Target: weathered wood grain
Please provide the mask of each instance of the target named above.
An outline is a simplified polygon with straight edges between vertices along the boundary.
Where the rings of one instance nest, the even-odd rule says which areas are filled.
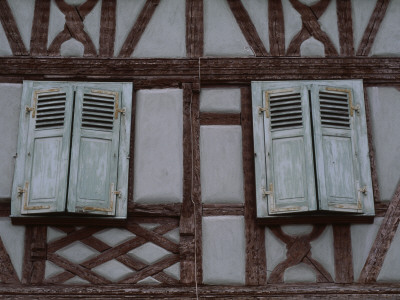
[[[364,100],[366,116],[367,132],[369,152],[370,165],[371,171],[373,193],[374,197],[374,201],[375,203],[380,202],[380,194],[378,178],[377,173],[376,159],[374,143],[373,141],[372,126],[371,116],[370,103],[368,96],[367,89],[364,89]]]
[[[179,261],[179,256],[177,255],[170,255],[155,263],[149,266],[148,266],[142,270],[137,272],[132,275],[127,277],[120,281],[120,283],[136,283],[141,280],[147,278],[145,277],[151,276],[174,264]]]
[[[204,48],[204,25],[203,16],[204,12],[203,5],[203,0],[186,0],[186,10],[185,14],[186,18],[186,56],[190,58],[195,58],[203,56]]]
[[[128,208],[128,216],[151,216],[158,217],[156,216],[169,217],[175,217],[180,216],[182,204],[181,203],[165,204],[144,204],[132,203]],[[130,181],[133,181],[132,177],[130,177]]]
[[[259,36],[255,27],[247,11],[240,0],[227,0],[231,10],[242,33],[252,50],[255,56],[267,56],[269,55],[262,41]]]
[[[20,281],[18,277],[9,255],[5,247],[1,238],[0,236],[0,281],[3,283],[19,283]]]
[[[47,227],[39,225],[40,226],[27,226],[25,232],[25,239],[24,244],[25,248],[23,266],[22,278],[21,282],[27,284],[39,284],[43,282],[45,271],[45,266],[47,247]]]
[[[23,42],[13,15],[8,3],[7,0],[0,0],[0,21],[2,25],[8,41],[13,54],[14,55],[28,55],[28,52]]]
[[[288,47],[286,55],[292,55],[299,56],[300,54],[300,47],[301,45],[304,41],[312,36],[312,33],[308,31],[308,29],[304,26],[302,26],[301,30],[294,36]],[[308,8],[312,11],[315,16],[315,18],[319,19],[325,11],[326,10],[328,5],[329,5],[330,0],[323,0],[325,1],[320,1],[312,5]]]
[[[354,276],[352,254],[351,237],[350,224],[334,224],[333,227],[334,250],[335,270],[335,283],[352,283],[354,280]]]
[[[388,201],[386,202],[375,202],[375,216],[378,217],[384,217],[388,208],[390,204],[390,202]]]
[[[161,0],[147,0],[138,17],[136,21],[128,35],[119,53],[118,57],[122,58],[126,58],[131,56],[144,31],[155,11],[160,1]]]
[[[381,57],[302,58],[262,57],[264,58],[205,58],[201,60],[201,85],[212,84],[247,84],[253,80],[288,80],[349,79],[356,78],[363,79],[366,86],[389,85],[396,86],[400,85],[400,57],[394,57],[387,58]],[[136,87],[136,79],[143,83],[144,79],[158,79],[158,85],[163,81],[165,86],[183,82],[189,82],[198,76],[199,70],[198,59],[106,59],[84,58],[55,58],[0,57],[0,79],[4,77],[10,79],[14,77],[28,79],[63,80],[132,81]]]
[[[371,16],[367,26],[365,30],[361,41],[357,51],[357,56],[365,56],[369,55],[377,33],[380,26],[384,17],[388,6],[391,0],[377,0],[375,8]]]
[[[101,15],[100,28],[99,51],[99,55],[103,57],[114,57],[114,47],[116,27],[116,0],[102,0]]]
[[[30,52],[32,56],[45,55],[47,54],[48,26],[49,27],[50,4],[50,0],[37,0],[35,3],[35,8],[32,27],[30,45]]]
[[[82,267],[81,265],[75,264],[55,253],[48,253],[47,255],[47,259],[55,264],[60,267],[94,284],[104,284],[111,283],[110,281],[86,268]]]
[[[44,281],[45,284],[61,284],[70,279],[76,276],[72,273],[67,271],[64,271],[63,273],[57,274],[46,279]]]
[[[244,204],[203,204],[203,210],[202,212],[203,216],[213,216],[232,215],[244,215],[245,210],[244,208]]]
[[[382,222],[366,261],[360,275],[359,279],[359,283],[367,283],[376,282],[378,276],[382,267],[384,260],[392,242],[398,227],[400,219],[400,183],[399,183]]]
[[[262,285],[266,284],[266,280],[267,268],[265,250],[265,228],[256,224],[256,205],[254,167],[253,127],[252,126],[252,112],[251,87],[243,87],[241,90],[241,113],[242,135],[242,151],[244,186],[244,197],[245,199],[244,208],[246,246],[246,285]]]
[[[241,123],[241,117],[240,113],[217,113],[204,112],[200,113],[200,125],[240,125]]]
[[[65,16],[65,24],[64,28],[54,39],[50,45],[48,49],[48,55],[60,55],[60,49],[62,44],[72,38],[73,38],[82,43],[84,47],[84,56],[96,56],[97,52],[92,40],[88,34],[84,29],[84,25],[83,22],[85,18],[92,10],[96,4],[97,4],[98,0],[88,0],[82,4],[76,7],[68,4],[62,0],[55,0],[55,2],[59,8]]]
[[[312,8],[302,3],[297,0],[290,0],[290,2],[296,10],[300,13],[302,20],[303,25],[309,33],[313,37],[323,43],[325,48],[325,54],[328,56],[333,56],[338,55],[337,51],[334,45],[327,34],[322,30],[318,22],[318,18]],[[326,8],[330,1],[331,0],[321,0],[320,3],[326,3]]]
[[[352,16],[352,9],[351,0],[336,0],[337,10],[338,26],[340,49],[340,56],[354,56],[354,41],[353,37]]]
[[[276,56],[285,56],[285,35],[284,20],[282,2],[281,0],[270,0],[268,3],[268,19],[269,37],[270,49],[271,55]]]

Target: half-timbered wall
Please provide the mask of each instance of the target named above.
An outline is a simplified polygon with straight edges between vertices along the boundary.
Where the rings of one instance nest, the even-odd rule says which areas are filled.
[[[87,297],[135,296],[160,298],[167,297],[245,297],[313,295],[317,297],[336,294],[390,298],[400,294],[400,182],[400,0],[74,0],[0,0],[0,294],[18,297],[35,294],[51,298],[60,295]],[[299,80],[364,79],[371,166],[376,214],[373,224],[324,224],[264,226],[256,224],[251,99],[250,82],[260,80]],[[11,190],[17,144],[22,80],[115,81],[133,82],[133,120],[130,157],[128,220],[123,227],[80,226],[12,225],[9,217]]]

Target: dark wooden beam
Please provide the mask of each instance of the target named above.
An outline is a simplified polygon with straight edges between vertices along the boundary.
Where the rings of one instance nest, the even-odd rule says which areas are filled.
[[[339,33],[340,51],[340,56],[354,56],[354,41],[353,37],[352,16],[352,11],[351,0],[336,0],[337,6],[338,29]]]
[[[249,16],[247,11],[240,0],[227,0],[227,1],[234,16],[246,40],[254,53],[255,56],[267,56],[269,55],[262,41],[259,36],[255,27]]]
[[[375,40],[376,35],[384,17],[388,6],[391,0],[378,0],[376,4],[375,8],[371,16],[368,24],[365,30],[360,44],[357,51],[357,56],[368,56],[371,50],[373,44]]]
[[[201,84],[247,84],[253,80],[302,80],[335,79],[363,79],[366,86],[376,85],[396,86],[400,85],[400,58],[355,57],[337,58],[299,58],[266,57],[262,58],[207,58],[201,59]],[[131,81],[135,84],[136,80],[142,83],[146,80],[170,85],[185,82],[194,82],[198,79],[199,69],[198,59],[112,59],[90,58],[56,58],[0,57],[0,81],[5,82],[9,81],[13,78],[40,80]]]
[[[49,25],[50,5],[50,0],[37,0],[35,3],[35,8],[32,27],[30,45],[30,49],[31,55],[36,56],[43,56],[47,54],[48,29]]]
[[[119,53],[118,57],[125,58],[130,57],[133,52],[143,33],[150,20],[154,13],[160,1],[161,0],[147,0],[135,23],[132,28],[127,37]]]
[[[18,283],[20,282],[14,267],[12,263],[9,255],[5,247],[1,238],[0,236],[0,282],[3,283]]]
[[[1,200],[3,200],[0,203],[0,217],[8,217],[10,214],[11,204],[10,206],[11,200],[10,198],[2,198],[4,199],[0,199]],[[7,201],[8,202],[3,202],[3,201]]]
[[[23,42],[13,15],[8,3],[7,0],[0,0],[0,21],[2,25],[8,41],[13,54],[14,55],[27,55],[28,52]]]
[[[271,55],[276,56],[285,56],[285,39],[283,9],[281,0],[272,0],[268,2],[268,19],[269,37],[270,49]]]
[[[203,0],[186,0],[186,56],[190,58],[195,58],[203,56],[204,48],[204,24],[203,16],[204,12],[203,5]]]
[[[334,224],[333,227],[334,249],[335,269],[335,283],[352,283],[354,280],[354,276],[352,255],[351,234],[350,228],[350,224]]]
[[[265,249],[265,227],[259,226],[256,222],[256,203],[255,186],[254,163],[253,133],[252,120],[251,87],[243,87],[241,90],[241,112],[242,134],[242,144],[244,188],[245,207],[244,208],[246,247],[246,285],[262,285],[266,284],[267,280],[266,276],[267,272],[267,267]]]
[[[367,283],[376,282],[378,276],[382,267],[384,260],[392,242],[398,227],[400,219],[400,184],[399,184],[390,203],[375,239],[359,278],[359,283]]]
[[[32,225],[33,226],[27,226],[25,232],[25,239],[24,246],[25,250],[23,263],[23,267],[22,278],[21,282],[25,284],[40,284],[43,282],[45,274],[45,265],[47,253],[47,226],[40,225],[36,226]]]
[[[185,284],[193,284],[195,281],[196,272],[194,259],[195,255],[195,245],[194,241],[195,237],[195,206],[192,201],[193,181],[193,146],[192,123],[192,101],[193,95],[192,84],[185,83],[182,85],[183,89],[183,200],[180,221],[180,249],[181,255],[180,272],[181,276],[180,281]]]
[[[240,113],[213,113],[203,112],[201,113],[200,114],[200,125],[239,125],[241,124]]]
[[[114,48],[116,25],[116,0],[103,0],[102,2],[101,13],[100,29],[99,52],[100,57],[114,57]]]
[[[213,216],[234,215],[238,215],[243,216],[245,211],[244,206],[243,204],[203,204],[203,216]]]

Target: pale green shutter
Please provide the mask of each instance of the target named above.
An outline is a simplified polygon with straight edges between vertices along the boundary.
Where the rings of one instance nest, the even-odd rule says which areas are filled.
[[[261,188],[263,198],[268,197],[268,211],[270,215],[317,210],[315,186],[311,128],[309,101],[309,93],[305,86],[278,89],[263,90],[263,101],[265,112],[263,111],[266,173],[266,186]]]
[[[312,109],[314,128],[314,132],[316,163],[316,169],[320,209],[325,210],[349,212],[363,212],[363,187],[360,178],[359,162],[357,157],[358,139],[357,125],[359,117],[359,110],[363,102],[354,103],[353,89],[333,86],[313,86],[312,91]]]
[[[105,83],[101,88],[78,87],[76,93],[75,113],[73,129],[68,200],[68,211],[72,212],[115,216],[116,204],[118,193],[118,169],[120,134],[121,108],[121,90],[108,89]]]
[[[20,129],[20,134],[26,131],[26,136],[20,137],[18,155],[23,156],[18,158],[25,162],[17,164],[25,170],[17,169],[15,173],[24,172],[23,181],[16,173],[17,186],[16,197],[20,198],[20,208],[21,214],[29,214],[55,212],[61,212],[65,210],[65,202],[67,190],[68,171],[72,114],[73,93],[72,88],[63,84],[54,83],[35,85],[29,83],[24,85],[25,90],[30,88],[29,92],[23,92],[26,98],[22,100],[21,126],[28,130]]]

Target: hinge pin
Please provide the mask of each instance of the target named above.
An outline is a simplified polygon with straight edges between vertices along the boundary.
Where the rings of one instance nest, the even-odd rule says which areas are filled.
[[[357,190],[360,192],[364,194],[365,196],[367,193],[367,186],[365,186]]]
[[[263,186],[262,188],[262,196],[265,197],[268,195],[273,195],[273,185],[271,182],[269,186],[270,190],[267,191]]]

